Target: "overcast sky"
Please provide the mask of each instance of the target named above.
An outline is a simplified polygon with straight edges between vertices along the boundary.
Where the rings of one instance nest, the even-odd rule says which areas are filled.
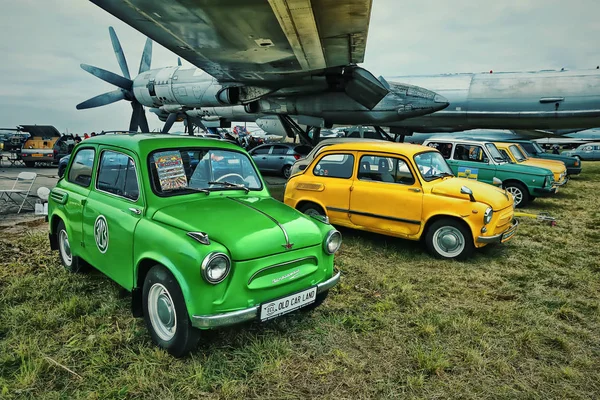
[[[600,1],[596,0],[457,0],[451,1],[431,0],[411,1],[389,0],[374,0],[364,66],[376,75],[390,76],[463,72],[535,70],[544,69],[591,69],[600,63]],[[108,27],[113,26],[117,32],[133,75],[137,70],[145,40],[144,36],[90,2],[79,0],[0,0],[2,19],[0,26],[0,127],[13,127],[20,124],[52,124],[62,132],[85,132],[127,128],[132,108],[124,101],[95,109],[76,111],[75,105],[91,97],[114,89],[111,85],[103,82],[79,68],[79,63],[86,63],[120,73],[109,38]],[[175,65],[178,57],[154,42],[152,67]],[[151,129],[159,128],[163,124],[152,114],[147,114]],[[184,67],[192,66],[184,61]]]

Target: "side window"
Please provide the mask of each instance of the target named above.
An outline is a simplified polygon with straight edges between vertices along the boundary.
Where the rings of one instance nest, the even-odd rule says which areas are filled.
[[[442,155],[445,159],[450,159],[452,151],[452,143],[440,142],[431,142],[426,146],[431,147],[437,149]]]
[[[273,150],[272,150],[271,154],[276,155],[282,155],[287,153],[289,148],[284,146],[273,146]]]
[[[502,154],[502,155],[507,162],[512,163],[512,159],[511,158],[507,152],[507,151],[503,149],[499,149]]]
[[[319,176],[337,178],[342,178],[347,179],[351,177],[353,173],[354,161],[354,156],[350,154],[330,154],[321,158],[314,168],[312,173],[316,176]]]
[[[270,150],[271,146],[266,146],[264,147],[258,148],[252,153],[255,155],[264,155],[269,153],[269,148]]]
[[[78,150],[71,165],[68,177],[68,181],[84,187],[88,187],[91,181],[93,167],[95,155],[95,149],[85,148],[84,149]]]
[[[481,146],[475,145],[469,145],[457,144],[455,149],[454,156],[454,160],[460,160],[477,162],[488,163],[488,159],[484,151]]]
[[[415,180],[406,162],[401,159],[390,157],[368,156],[361,156],[359,167],[358,178],[365,181],[375,181],[391,183],[396,183],[410,185],[414,184]]]
[[[124,154],[111,151],[102,151],[96,187],[99,190],[126,198],[132,200],[137,200],[139,193],[139,189],[134,161],[128,156]]]

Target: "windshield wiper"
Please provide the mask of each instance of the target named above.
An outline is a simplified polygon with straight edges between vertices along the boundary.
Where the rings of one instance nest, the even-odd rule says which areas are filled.
[[[431,175],[431,177],[443,177],[454,176],[453,174],[446,172],[442,172],[435,174]]]
[[[249,191],[249,189],[245,186],[241,184],[236,184],[231,182],[225,181],[209,181],[208,184],[217,184],[229,187],[241,189],[245,191],[246,193],[246,195]]]

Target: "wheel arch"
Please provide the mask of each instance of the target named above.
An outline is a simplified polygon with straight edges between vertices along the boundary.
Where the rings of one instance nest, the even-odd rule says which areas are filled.
[[[299,211],[304,207],[312,204],[320,208],[327,217],[327,209],[323,205],[316,201],[304,199],[297,202],[295,209]]]
[[[66,228],[68,233],[69,228],[65,222],[65,218],[61,215],[53,214],[50,222],[49,229],[50,227],[49,237],[51,250],[58,250],[58,244],[57,233],[58,225],[61,221],[65,224],[65,228]]]
[[[512,183],[516,183],[521,185],[525,187],[530,195],[533,195],[534,193],[532,188],[528,185],[522,181],[518,179],[514,178],[510,178],[505,180],[502,182],[502,187],[504,188],[506,184]]]
[[[468,230],[471,234],[471,239],[474,244],[475,242],[474,231],[472,227],[465,219],[455,215],[443,214],[438,214],[429,218],[425,224],[421,235],[421,239],[424,240],[431,226],[436,222],[440,220],[446,219],[450,219],[456,221]]]

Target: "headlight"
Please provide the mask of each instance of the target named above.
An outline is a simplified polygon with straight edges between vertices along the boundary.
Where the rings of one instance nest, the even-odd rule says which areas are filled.
[[[224,280],[230,271],[230,267],[231,263],[229,258],[226,254],[218,252],[212,252],[207,255],[203,260],[201,268],[202,272],[202,277],[208,282],[212,284],[216,284]]]
[[[342,237],[340,232],[336,230],[331,230],[327,235],[323,245],[325,252],[329,254],[333,254],[338,251],[338,250],[341,245],[342,241]]]
[[[483,221],[486,226],[492,219],[493,215],[493,211],[491,207],[488,207],[485,212],[484,215]]]

